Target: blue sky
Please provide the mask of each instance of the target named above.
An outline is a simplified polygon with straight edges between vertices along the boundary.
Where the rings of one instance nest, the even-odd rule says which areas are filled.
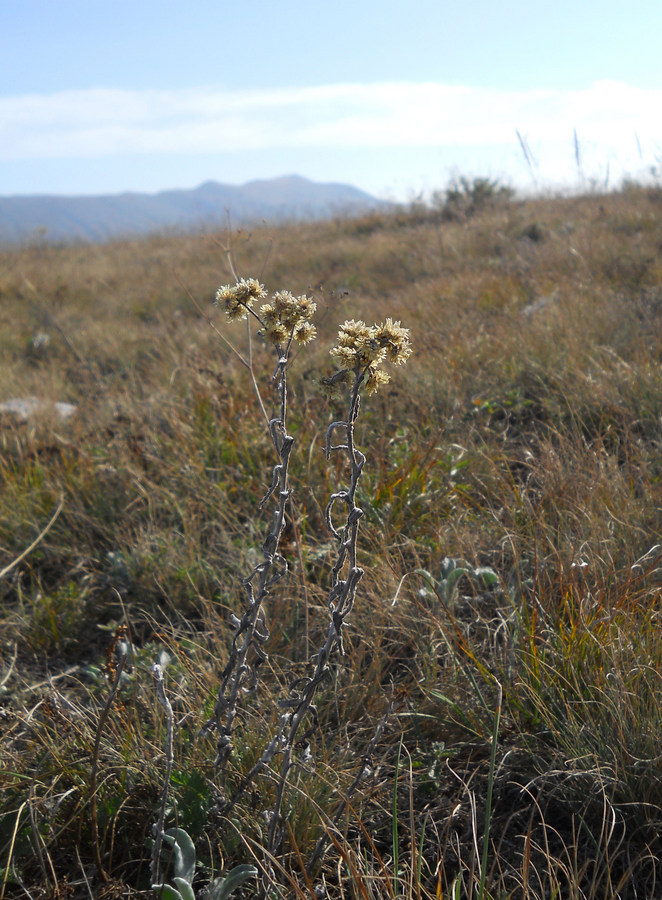
[[[410,0],[406,3],[370,0],[190,1],[0,0],[0,193],[107,193],[195,186],[208,178],[231,183],[295,173],[323,181],[346,181],[383,197],[405,198],[444,186],[452,174],[490,175],[524,188],[557,186],[592,178],[615,185],[624,174],[637,175],[662,160],[662,0],[555,0],[501,0]],[[525,138],[537,166],[527,169],[516,131]],[[582,155],[579,174],[572,139],[576,129]]]

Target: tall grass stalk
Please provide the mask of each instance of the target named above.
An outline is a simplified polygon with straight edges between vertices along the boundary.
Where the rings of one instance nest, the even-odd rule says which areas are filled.
[[[398,815],[398,784],[400,772],[400,763],[403,744],[403,737],[401,737],[398,748],[395,765],[393,790],[392,809],[392,846],[393,868],[393,883],[395,897],[399,896],[399,838]]]
[[[100,713],[96,729],[91,759],[91,767],[89,785],[89,797],[93,847],[95,851],[97,867],[105,881],[108,877],[102,861],[99,837],[97,803],[97,778],[102,734],[112,707],[116,699],[127,660],[128,654],[128,646],[125,640],[126,628],[121,626],[115,636],[109,660],[116,652],[117,658],[116,666],[111,662],[112,683],[108,695]]]
[[[488,858],[490,849],[490,837],[492,817],[492,807],[498,742],[502,708],[503,690],[501,685],[497,683],[497,697],[491,741],[491,748],[486,797],[484,828],[482,848],[480,878],[478,892],[478,900],[485,900]]]

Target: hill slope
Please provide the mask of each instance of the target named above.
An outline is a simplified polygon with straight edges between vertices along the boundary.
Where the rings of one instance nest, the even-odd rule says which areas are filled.
[[[165,825],[187,831],[200,859],[195,888],[212,874],[267,859],[265,821],[273,821],[279,771],[290,778],[282,793],[283,842],[272,868],[281,896],[303,900],[323,884],[325,900],[462,897],[592,900],[660,899],[662,879],[662,546],[662,190],[628,190],[618,194],[495,203],[454,220],[419,208],[353,219],[246,229],[230,249],[237,273],[315,300],[317,339],[285,356],[259,334],[256,319],[232,321],[212,302],[219,284],[230,280],[223,233],[68,246],[23,246],[0,254],[0,400],[12,404],[0,418],[0,798],[1,896],[79,900],[148,897],[152,868],[150,842],[160,797],[168,801]],[[247,648],[256,691],[242,691],[225,773],[214,762],[227,745],[202,731],[212,712],[230,707],[220,687],[250,612],[278,502],[274,484],[275,440],[289,434],[287,514],[278,549],[283,578],[269,582],[262,643]],[[387,317],[411,329],[413,355],[374,396],[338,401],[322,395],[343,321],[381,322]],[[328,527],[342,520],[352,465],[341,442],[353,432],[362,476],[355,495],[362,507],[354,579],[363,573],[348,623],[344,656],[324,650],[335,608],[334,567],[344,546]],[[257,763],[308,686],[316,688],[315,706],[286,769],[282,748],[262,770]],[[281,357],[288,370],[286,416],[263,423],[281,409]],[[320,657],[331,677],[312,682]],[[155,695],[157,682],[165,692],[174,719]],[[53,400],[77,409],[59,418]],[[340,444],[326,459],[326,433]],[[260,896],[255,884],[242,888],[244,898]],[[356,431],[340,429],[356,410]]]
[[[365,192],[345,184],[312,182],[299,176],[285,176],[275,179],[253,181],[239,187],[209,181],[192,190],[169,190],[154,194],[132,193],[98,196],[24,196],[0,197],[0,242],[13,242],[28,239],[38,229],[46,229],[47,239],[53,241],[100,241],[119,236],[133,236],[171,229],[183,231],[226,223],[228,215],[235,224],[264,220],[277,222],[324,218],[337,214],[352,214],[385,205]]]

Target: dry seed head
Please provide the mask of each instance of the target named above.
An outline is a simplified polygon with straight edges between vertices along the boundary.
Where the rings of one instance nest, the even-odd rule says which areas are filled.
[[[316,310],[316,303],[305,295],[295,297],[288,291],[280,291],[273,295],[273,305],[280,318],[280,321],[289,328],[293,328],[301,322],[310,319]]]
[[[352,372],[348,370],[344,370],[330,377],[321,377],[317,382],[322,393],[330,400],[341,400],[346,396],[347,390],[347,386],[352,384],[354,380],[354,376]]]
[[[376,339],[376,326],[367,326],[362,320],[347,320],[340,328],[338,336],[338,345],[329,351],[342,365],[352,368],[357,366],[366,367],[370,365],[377,365],[386,357],[386,352]]]
[[[308,343],[316,337],[316,328],[308,321],[317,309],[316,303],[305,295],[296,298],[288,291],[279,291],[273,295],[272,302],[264,304],[260,310],[260,318],[263,322],[265,336],[274,344],[284,343],[291,336],[297,342],[303,344]]]
[[[282,344],[288,339],[290,332],[286,326],[280,322],[276,321],[265,325],[264,329],[264,333],[267,339],[272,343],[277,345]]]
[[[385,322],[376,327],[375,338],[381,347],[385,348],[388,359],[396,365],[404,364],[411,355],[412,352],[409,340],[409,330],[401,327],[400,322],[393,322],[392,318],[387,318]]]
[[[317,306],[316,302],[309,298],[304,294],[297,298],[298,305],[300,314],[303,319],[309,320],[317,310]]]
[[[298,317],[297,300],[289,291],[279,291],[273,295],[273,304],[281,322],[285,325],[292,326]]]
[[[315,326],[311,323],[307,321],[301,321],[295,327],[293,335],[295,341],[301,344],[305,344],[315,339],[317,332]]]
[[[272,325],[278,321],[278,313],[273,304],[269,303],[261,305],[260,312],[260,319],[267,325]]]
[[[361,320],[355,320],[346,320],[340,328],[338,336],[338,346],[355,347],[358,342],[364,342],[371,339],[373,330]]]
[[[248,311],[256,299],[261,299],[267,295],[263,285],[253,278],[242,279],[234,285],[223,285],[217,290],[215,299],[216,305],[223,306],[229,320],[244,319],[248,316]]]
[[[386,359],[386,352],[373,337],[363,344],[357,346],[355,351],[357,361],[363,368],[368,366],[375,367],[381,364]]]
[[[254,300],[262,299],[268,295],[263,285],[253,278],[244,279],[242,278],[235,286],[236,295],[238,300],[251,306]]]
[[[335,357],[340,366],[351,369],[355,367],[356,363],[356,355],[355,350],[351,347],[339,346],[331,348],[330,354]]]
[[[366,392],[370,395],[374,394],[379,388],[381,386],[389,383],[391,379],[389,375],[380,368],[376,368],[370,367],[368,370],[368,376],[365,384],[366,388]]]
[[[366,376],[366,391],[372,395],[380,386],[389,383],[390,377],[380,369],[386,359],[397,365],[404,364],[411,354],[408,329],[402,328],[399,321],[395,322],[388,317],[385,322],[378,325],[369,326],[360,320],[348,320],[340,327],[337,345],[331,349],[330,353],[342,367],[356,371],[363,371]]]

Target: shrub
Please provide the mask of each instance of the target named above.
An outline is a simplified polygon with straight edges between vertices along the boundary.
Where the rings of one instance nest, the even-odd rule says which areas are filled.
[[[435,193],[432,201],[440,210],[443,218],[449,221],[464,218],[469,218],[486,209],[499,203],[509,202],[514,197],[514,190],[508,186],[500,184],[497,180],[484,177],[469,178],[465,176],[461,176],[452,180],[444,191]]]

